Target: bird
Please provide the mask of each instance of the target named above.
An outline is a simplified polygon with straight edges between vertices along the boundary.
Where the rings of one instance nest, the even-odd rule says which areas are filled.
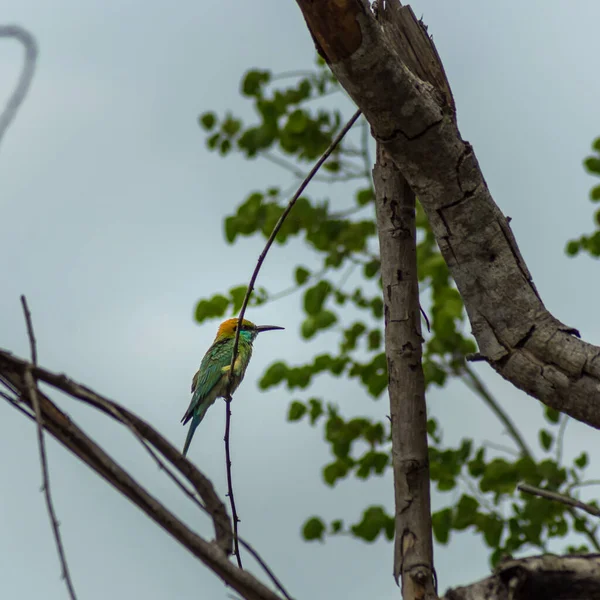
[[[196,429],[204,417],[208,409],[219,397],[223,398],[227,395],[233,350],[238,324],[238,318],[230,318],[221,323],[213,343],[202,359],[199,369],[193,377],[191,388],[192,398],[189,406],[181,421],[184,425],[191,421],[182,453],[185,457]],[[244,318],[241,324],[237,354],[234,366],[234,373],[230,394],[235,392],[242,380],[252,355],[253,343],[260,332],[285,329],[283,327],[267,325],[258,326]]]

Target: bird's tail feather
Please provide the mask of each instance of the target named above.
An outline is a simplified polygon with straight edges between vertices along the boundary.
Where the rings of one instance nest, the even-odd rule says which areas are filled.
[[[194,434],[196,429],[200,423],[203,419],[210,404],[211,403],[205,402],[199,408],[197,412],[194,412],[185,442],[182,454],[186,456],[188,450],[192,440]]]

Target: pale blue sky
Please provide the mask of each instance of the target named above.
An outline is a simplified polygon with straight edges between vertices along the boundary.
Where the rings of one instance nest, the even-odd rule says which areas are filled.
[[[239,77],[249,67],[289,70],[312,66],[315,51],[300,12],[293,1],[267,0],[252,3],[152,2],[4,0],[2,22],[22,24],[37,36],[41,55],[31,93],[0,148],[0,272],[0,346],[23,356],[29,354],[18,296],[27,294],[33,313],[42,364],[87,383],[139,413],[179,446],[186,435],[179,421],[188,404],[190,379],[214,335],[215,323],[197,327],[191,316],[196,299],[246,281],[262,247],[258,240],[246,240],[231,248],[223,242],[221,220],[248,192],[278,180],[292,183],[270,164],[220,158],[206,150],[196,119],[206,109],[252,115],[238,93]],[[587,258],[567,259],[563,251],[565,240],[591,229],[592,205],[586,200],[592,182],[580,166],[600,128],[598,113],[600,85],[590,63],[599,50],[600,3],[580,0],[576,9],[558,0],[518,3],[414,1],[434,37],[455,95],[461,132],[473,145],[493,195],[510,222],[547,307],[591,342],[600,340],[597,316],[598,264]],[[256,545],[295,597],[398,598],[391,574],[391,544],[380,542],[370,545],[343,539],[309,545],[300,540],[299,526],[310,514],[355,519],[367,504],[393,505],[390,477],[363,484],[348,480],[332,490],[321,484],[320,469],[328,457],[318,431],[284,422],[291,395],[283,389],[261,394],[254,383],[267,365],[278,357],[295,364],[321,350],[326,340],[300,343],[298,298],[289,298],[248,314],[253,321],[285,325],[287,330],[261,337],[234,410],[234,477],[244,536]],[[210,572],[53,441],[48,442],[53,490],[73,577],[80,598],[226,598],[227,589]],[[34,427],[4,403],[0,403],[0,482],[0,593],[4,598],[66,598],[44,504]],[[130,437],[99,415],[63,398],[59,404],[176,511],[210,536],[210,524],[178,493]],[[483,406],[458,383],[429,397],[431,412],[440,418],[449,442],[484,431],[486,439],[506,440]],[[489,571],[478,540],[467,532],[435,552],[440,589],[478,579]],[[190,453],[224,496],[223,406],[215,405],[198,431]],[[518,392],[483,365],[477,369],[526,431],[533,434],[538,403]],[[383,417],[387,400],[369,404],[353,385],[322,380],[315,390],[341,405],[345,414],[362,413]],[[276,291],[289,286],[289,270],[298,261],[296,250],[276,248],[265,264],[258,283]],[[6,97],[19,70],[23,51],[15,42],[0,41],[0,98]],[[598,459],[596,432],[574,424],[567,432],[567,454],[588,450]],[[331,190],[332,203],[347,201]]]

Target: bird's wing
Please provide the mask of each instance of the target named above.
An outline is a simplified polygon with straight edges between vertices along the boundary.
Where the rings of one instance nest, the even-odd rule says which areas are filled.
[[[191,392],[192,394],[195,390],[197,383],[198,378],[200,371],[201,370],[198,370],[193,377],[192,383],[191,386]]]
[[[192,390],[193,396],[189,406],[182,420],[184,424],[192,417],[194,411],[202,402],[212,389],[219,381],[225,371],[224,368],[229,366],[231,359],[231,348],[227,343],[227,339],[220,342],[216,342],[209,350],[202,359],[200,367],[194,376],[192,382]]]

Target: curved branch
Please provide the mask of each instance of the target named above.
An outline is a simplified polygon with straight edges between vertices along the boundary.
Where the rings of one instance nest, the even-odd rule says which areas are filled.
[[[499,404],[473,370],[466,364],[463,369],[467,379],[463,379],[464,383],[473,391],[481,397],[484,402],[496,416],[505,427],[508,433],[518,447],[523,456],[533,458],[532,453],[513,421]]]
[[[22,27],[15,25],[4,25],[0,27],[0,37],[7,37],[15,39],[21,43],[25,49],[25,57],[23,67],[18,82],[3,111],[0,115],[0,144],[9,126],[13,121],[20,107],[27,95],[34,73],[37,60],[38,50],[36,41],[34,36]]]
[[[232,533],[229,521],[223,523],[223,515],[227,517],[224,506],[214,491],[211,482],[173,446],[149,425],[128,410],[62,375],[57,375],[14,356],[0,349],[0,381],[19,397],[22,403],[33,411],[24,375],[29,371],[36,379],[45,382],[98,409],[127,426],[133,428],[165,457],[183,475],[192,483],[206,504],[206,509],[212,516],[217,538],[216,542],[208,542],[193,531],[135,481],[133,477],[92,440],[44,394],[38,390],[38,397],[44,428],[56,439],[135,504],[243,597],[249,600],[278,600],[278,596],[250,574],[233,565],[228,559],[225,547],[231,548]],[[9,402],[14,403],[8,395],[2,394]]]
[[[596,507],[564,494],[536,487],[528,484],[523,483],[516,486],[521,492],[533,495],[564,504],[570,507],[578,508],[595,517],[600,517],[600,509]]]
[[[471,146],[461,138],[457,125],[450,91],[444,83],[443,69],[431,42],[416,48],[405,42],[410,35],[430,40],[410,9],[392,1],[379,2],[377,19],[364,0],[297,0],[313,36],[337,79],[364,113],[375,137],[385,149],[409,183],[427,214],[433,232],[463,299],[481,354],[497,372],[516,386],[549,406],[596,428],[600,428],[600,348],[578,339],[578,331],[562,323],[547,311],[536,289],[507,220],[493,200]],[[429,83],[419,71],[419,66],[436,67],[441,75]]]
[[[206,510],[213,520],[217,544],[226,555],[231,553],[233,535],[229,518],[224,505],[217,495],[211,482],[203,474],[160,434],[147,423],[120,405],[101,396],[90,389],[62,375],[56,374],[22,360],[0,349],[0,380],[8,382],[12,389],[19,391],[24,389],[23,375],[29,368],[34,378],[49,384],[58,389],[93,406],[124,425],[134,429],[169,461],[191,484],[203,500]]]

